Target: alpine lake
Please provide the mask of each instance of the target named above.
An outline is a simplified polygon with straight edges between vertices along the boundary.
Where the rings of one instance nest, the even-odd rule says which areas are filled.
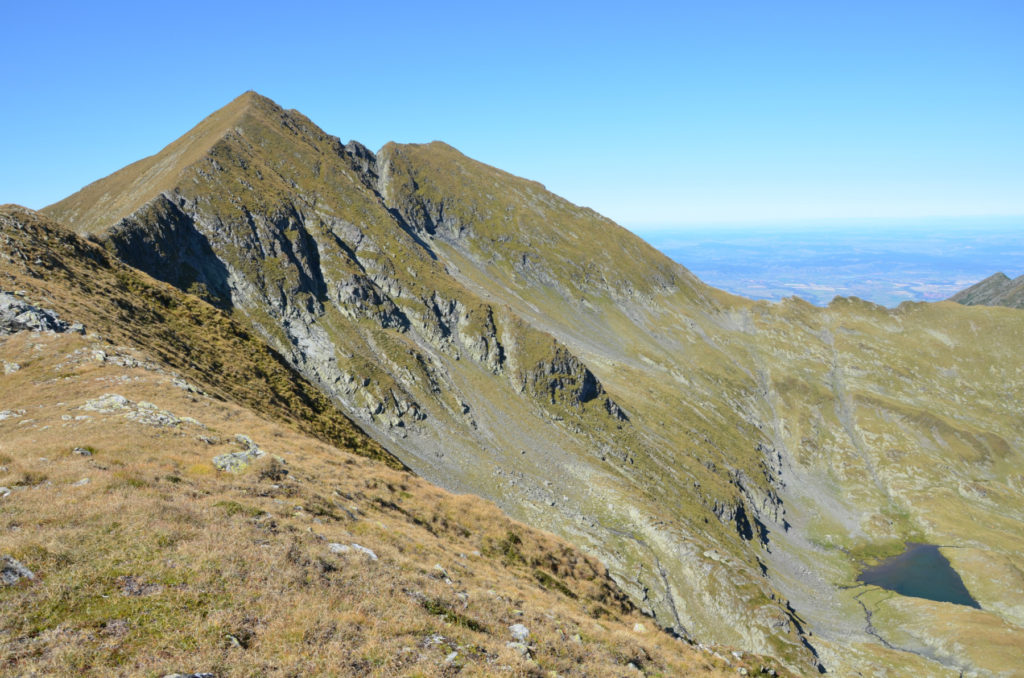
[[[864,569],[858,577],[859,582],[892,591],[904,596],[913,597],[968,606],[980,609],[980,605],[969,593],[962,580],[936,545],[908,542],[906,550],[898,555],[887,558],[878,564]]]

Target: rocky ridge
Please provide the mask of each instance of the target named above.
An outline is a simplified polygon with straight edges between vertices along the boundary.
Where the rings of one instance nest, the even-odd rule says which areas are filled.
[[[999,272],[953,295],[949,300],[966,305],[974,305],[1005,306],[1013,308],[1024,308],[1024,274],[1012,280],[1003,273]]]

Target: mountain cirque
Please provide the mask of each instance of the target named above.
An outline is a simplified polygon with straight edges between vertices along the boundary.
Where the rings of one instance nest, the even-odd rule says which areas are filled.
[[[1018,349],[1024,321],[1014,309],[907,303],[892,311],[851,297],[820,309],[795,299],[775,304],[745,300],[711,288],[606,218],[549,193],[541,186],[471,160],[444,144],[387,145],[377,153],[327,135],[300,114],[248,92],[161,151],[44,210],[46,215],[87,236],[122,261],[183,290],[195,313],[273,348],[265,360],[280,359],[332,401],[373,437],[366,450],[454,491],[479,494],[521,521],[556,533],[600,559],[638,607],[679,636],[773,655],[797,672],[824,670],[842,675],[1009,675],[1019,668],[1024,640],[1024,476],[1022,472],[1024,361]],[[854,581],[862,564],[899,551],[906,540],[939,544],[982,609],[901,597]],[[197,334],[188,334],[167,353],[188,369],[203,350]],[[110,322],[128,344],[145,339]],[[76,304],[55,309],[77,323]],[[333,416],[320,404],[314,421]],[[208,369],[206,383],[217,385],[216,369]]]

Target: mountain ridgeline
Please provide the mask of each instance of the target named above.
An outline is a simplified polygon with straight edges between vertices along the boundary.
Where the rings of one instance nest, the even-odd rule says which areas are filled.
[[[999,272],[953,295],[949,300],[966,305],[1006,306],[1012,308],[1024,309],[1024,275],[1011,279],[1003,273]]]
[[[488,497],[516,519],[554,532],[601,559],[635,604],[677,635],[770,653],[797,670],[934,675],[1011,670],[1024,643],[1024,483],[1023,358],[1018,349],[1024,318],[1016,309],[909,303],[891,310],[852,298],[819,309],[794,298],[777,304],[750,301],[715,290],[611,221],[548,192],[542,186],[472,160],[445,144],[386,145],[376,153],[326,134],[305,117],[248,92],[164,149],[43,210],[46,215],[91,238],[126,263],[208,302],[258,335],[403,464],[446,489]],[[900,549],[906,541],[939,544],[982,609],[895,596],[855,583],[862,564]]]

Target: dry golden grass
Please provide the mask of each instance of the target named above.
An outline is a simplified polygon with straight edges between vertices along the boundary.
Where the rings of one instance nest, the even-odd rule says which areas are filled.
[[[210,671],[220,676],[374,675],[378,676],[491,675],[535,676],[736,675],[741,664],[753,675],[770,662],[749,655],[741,662],[721,648],[733,665],[658,631],[650,620],[637,613],[600,565],[557,538],[513,522],[481,498],[451,495],[407,473],[338,449],[232,403],[179,388],[172,374],[144,355],[79,336],[18,334],[0,340],[0,357],[23,368],[0,378],[3,409],[25,412],[0,422],[0,484],[14,490],[0,501],[0,554],[14,556],[38,577],[0,590],[0,673],[18,675],[162,675],[176,671]],[[104,413],[81,409],[86,402],[109,392],[197,422],[158,427],[132,420],[120,411]],[[246,434],[268,453],[241,473],[218,472],[211,457],[240,449],[233,435]],[[530,656],[507,646],[516,622],[530,628]],[[331,543],[364,545],[379,557],[375,561],[358,551],[332,553]],[[129,356],[151,368],[117,365]],[[71,452],[76,446],[93,450],[90,457]]]

